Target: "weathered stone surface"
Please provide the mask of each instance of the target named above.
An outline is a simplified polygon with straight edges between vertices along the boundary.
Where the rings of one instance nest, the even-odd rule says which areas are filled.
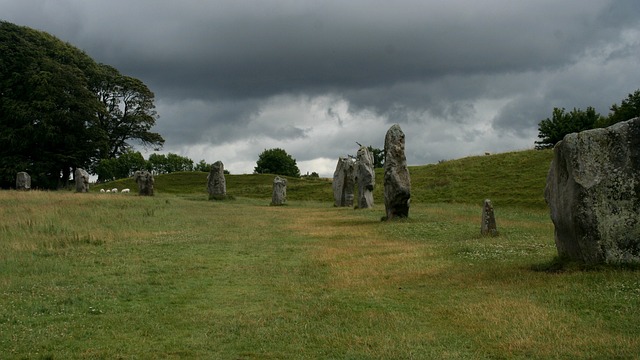
[[[276,206],[280,205],[284,205],[286,202],[286,195],[287,179],[276,176],[273,182],[273,187],[272,200],[271,204]]]
[[[220,161],[218,161],[212,164],[211,169],[207,178],[207,187],[209,195],[209,200],[224,200],[226,197],[226,182],[224,174],[224,164]]]
[[[481,235],[486,236],[497,236],[498,234],[495,217],[494,210],[490,199],[485,199],[483,206],[481,224]]]
[[[355,163],[350,157],[340,157],[337,164],[336,169],[334,172],[332,187],[333,187],[334,201],[334,205],[337,207],[349,207],[353,206],[354,196],[355,176],[354,178]]]
[[[16,189],[19,190],[30,190],[31,188],[31,178],[29,174],[25,172],[18,172],[16,178]]]
[[[154,196],[154,184],[155,180],[154,179],[153,174],[148,171],[144,170],[145,171],[136,171],[134,174],[134,179],[138,186],[139,191],[139,195],[144,196]]]
[[[555,228],[555,241],[559,256],[588,263],[640,263],[640,117],[602,129],[595,129],[567,135],[554,147],[554,157],[548,174],[545,196]]]
[[[74,177],[76,189],[76,192],[83,193],[85,193],[89,191],[89,174],[85,170],[81,168],[77,168],[74,173]]]
[[[375,184],[375,176],[373,155],[366,146],[361,146],[357,153],[355,167],[355,181],[358,186],[358,196],[357,207],[361,209],[373,207],[374,204],[373,191]]]
[[[385,152],[384,177],[384,193],[386,216],[382,220],[390,220],[397,217],[407,217],[409,212],[411,185],[410,177],[406,162],[405,149],[405,136],[398,124],[394,124],[388,131],[385,137],[385,144],[384,148]]]

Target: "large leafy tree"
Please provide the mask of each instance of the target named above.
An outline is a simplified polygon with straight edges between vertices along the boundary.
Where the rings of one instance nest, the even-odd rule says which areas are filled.
[[[290,156],[285,150],[278,148],[271,149],[265,150],[258,156],[257,165],[254,169],[254,173],[259,174],[271,174],[295,177],[300,177],[300,172],[295,159]]]
[[[74,167],[86,167],[95,158],[100,136],[97,126],[95,114],[99,111],[100,105],[88,84],[88,80],[97,73],[97,64],[83,52],[46,33],[0,21],[0,144],[0,185],[4,187],[12,186],[18,171],[29,171],[35,187],[55,188],[67,181]]]
[[[565,112],[565,108],[554,108],[551,118],[544,119],[539,124],[539,132],[538,136],[541,140],[535,142],[537,149],[550,148],[563,139],[565,135],[575,132],[591,129],[599,122],[602,121],[602,116],[596,112],[593,107],[589,107],[585,110],[578,109],[574,108],[571,112]]]
[[[101,159],[113,159],[131,150],[130,141],[136,141],[146,146],[160,147],[165,142],[161,135],[149,131],[158,117],[154,109],[154,95],[142,81],[121,74],[112,67],[97,63],[82,51],[46,33],[0,21],[0,187],[10,187],[14,185],[16,172],[27,171],[32,177],[34,187],[56,188],[67,183],[75,167],[87,168],[94,174]]]
[[[116,157],[131,149],[130,141],[139,141],[142,145],[158,148],[165,144],[162,135],[149,131],[155,124],[157,117],[155,109],[153,92],[140,80],[120,74],[117,69],[100,63],[98,76],[93,80],[93,89],[103,106],[97,114],[99,127],[103,131],[104,141],[100,150],[100,157],[104,159]]]

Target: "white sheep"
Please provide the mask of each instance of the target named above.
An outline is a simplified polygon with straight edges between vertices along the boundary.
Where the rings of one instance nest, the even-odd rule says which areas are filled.
[[[121,192],[122,193],[129,193],[130,191],[130,189],[128,188],[124,188],[126,189],[122,189]]]
[[[118,191],[118,189],[116,188],[114,188],[110,191],[113,193],[117,193]]]
[[[100,189],[101,194],[102,193],[105,193],[105,189]]]
[[[106,190],[106,193],[110,193],[112,191],[110,190]]]

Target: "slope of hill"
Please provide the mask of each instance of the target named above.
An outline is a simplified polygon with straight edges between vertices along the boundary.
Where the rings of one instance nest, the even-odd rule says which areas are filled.
[[[485,198],[491,199],[494,205],[505,206],[546,207],[543,196],[547,172],[553,155],[552,150],[526,150],[485,156],[476,156],[442,162],[438,164],[409,167],[412,183],[412,202],[440,203],[438,202],[481,204]],[[206,200],[207,194],[206,190],[207,172],[181,172],[157,176],[155,186],[157,193],[178,194],[201,194]],[[321,201],[329,203],[333,202],[331,179],[321,178],[288,178],[287,195],[289,201]],[[239,197],[271,199],[273,175],[251,175],[226,175],[228,194]],[[93,186],[91,191],[98,191],[102,188],[107,189],[115,187],[137,189],[136,185],[132,179],[123,179]],[[383,169],[376,169],[376,186],[374,193],[376,204],[383,204]]]

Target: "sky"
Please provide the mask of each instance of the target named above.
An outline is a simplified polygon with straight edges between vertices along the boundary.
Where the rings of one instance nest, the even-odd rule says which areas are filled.
[[[140,79],[154,92],[158,121],[152,130],[161,134],[166,141],[161,153],[170,152],[211,163],[220,160],[232,174],[251,173],[262,150],[281,147],[295,159],[302,174],[317,172],[323,177],[332,177],[339,156],[356,155],[358,143],[383,149],[386,131],[397,122],[405,133],[407,164],[420,165],[469,156],[532,149],[537,138],[539,121],[551,116],[554,107],[570,109],[592,106],[603,115],[640,87],[640,0],[437,0],[398,1],[360,0],[225,0],[213,1],[191,0],[0,0],[0,19],[47,32],[85,51],[96,61],[114,66],[123,74]],[[154,150],[138,148],[145,156]]]

